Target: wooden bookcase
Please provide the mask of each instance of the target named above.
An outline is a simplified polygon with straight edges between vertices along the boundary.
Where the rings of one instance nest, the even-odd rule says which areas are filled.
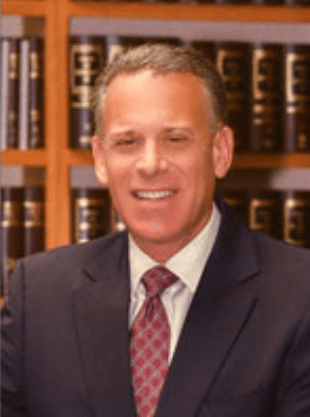
[[[298,7],[239,6],[226,5],[170,4],[132,2],[122,3],[63,0],[2,0],[2,13],[29,17],[42,17],[45,21],[45,101],[44,105],[45,141],[45,149],[24,151],[10,150],[2,151],[2,162],[8,165],[12,164],[24,166],[39,166],[45,169],[46,206],[46,248],[50,249],[70,242],[71,213],[70,208],[70,167],[75,166],[90,166],[92,162],[91,151],[73,150],[68,147],[69,127],[68,61],[69,20],[74,17],[96,17],[130,19],[165,19],[203,21],[268,22],[295,23],[310,23],[310,8]],[[304,154],[291,153],[270,155],[245,153],[235,156],[233,167],[238,169],[304,168],[310,168],[310,153]]]

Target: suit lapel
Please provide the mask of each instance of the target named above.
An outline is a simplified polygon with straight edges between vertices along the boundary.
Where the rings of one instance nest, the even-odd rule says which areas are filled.
[[[77,341],[80,351],[81,361],[89,396],[94,407],[95,416],[108,417],[118,415],[126,417],[131,417],[135,416],[134,404],[132,399],[128,342],[128,328],[129,284],[127,238],[114,238],[108,247],[101,248],[94,260],[79,272],[79,284],[75,292],[76,325],[77,329]]]
[[[254,277],[259,270],[256,258],[256,252],[250,233],[234,219],[224,212],[223,219],[220,232],[187,316],[174,358],[172,362],[157,410],[156,417],[191,417],[195,415],[202,399],[207,395],[229,352],[250,315],[255,305],[258,279]]]

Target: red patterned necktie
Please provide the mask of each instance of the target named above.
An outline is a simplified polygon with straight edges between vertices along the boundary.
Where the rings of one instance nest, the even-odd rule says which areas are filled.
[[[150,417],[154,416],[157,404],[166,376],[168,369],[168,365],[170,342],[170,329],[166,311],[160,297],[161,293],[178,279],[175,275],[163,266],[157,266],[146,272],[142,278],[146,291],[146,298],[134,322],[131,333],[130,349],[132,381],[138,417]]]

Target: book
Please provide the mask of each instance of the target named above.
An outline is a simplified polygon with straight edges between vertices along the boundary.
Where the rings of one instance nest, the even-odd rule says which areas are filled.
[[[285,124],[284,128],[285,134],[285,151],[309,152],[310,148],[310,60],[310,45],[305,45],[285,44],[283,48],[285,71],[285,97],[284,106]]]
[[[2,139],[2,149],[18,148],[18,110],[19,88],[19,38],[3,38],[1,41],[1,70],[2,74],[1,89],[1,107],[2,133],[1,131]]]
[[[284,212],[283,216],[284,220],[284,224],[283,239],[287,242],[298,246],[310,248],[310,191],[294,190],[285,191],[284,206]]]
[[[44,188],[39,186],[25,186],[24,189],[23,210],[24,232],[24,256],[29,255],[44,250]]]
[[[1,187],[1,242],[2,264],[1,271],[3,296],[6,292],[6,286],[12,271],[18,259],[23,256],[24,250],[23,209],[22,211],[23,196],[23,187]]]
[[[276,238],[282,239],[282,216],[283,196],[280,191],[270,190],[249,190],[249,227],[253,230],[259,230],[268,234]]]
[[[43,132],[43,119],[44,105],[43,82],[43,39],[36,37],[22,38],[20,42],[20,75],[19,94],[20,98],[19,105],[19,149],[33,149],[43,147],[44,143]]]
[[[250,125],[250,96],[251,74],[251,55],[250,44],[246,43],[230,42],[217,42],[217,48],[216,65],[218,70],[222,76],[225,85],[227,98],[228,118],[228,123],[234,131],[235,139],[235,151],[244,151],[249,149]]]
[[[76,188],[72,190],[73,208],[73,212],[72,237],[73,243],[82,243],[87,242],[95,238],[108,234],[111,230],[111,202],[109,192],[107,189],[84,188]]]
[[[255,43],[251,45],[252,55],[252,60],[251,105],[250,150],[255,151],[274,152],[283,150],[283,119],[282,98],[284,93],[283,88],[283,72],[282,49],[280,45]]]
[[[105,64],[106,58],[105,38],[101,36],[92,36],[82,35],[80,36],[72,36],[70,42],[69,72],[70,80],[70,146],[74,148],[90,149],[92,137],[94,132],[94,116],[91,106],[92,96],[96,79]]]

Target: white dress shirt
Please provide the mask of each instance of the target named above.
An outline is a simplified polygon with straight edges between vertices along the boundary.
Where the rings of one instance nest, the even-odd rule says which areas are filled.
[[[215,204],[213,204],[213,210],[209,221],[203,229],[195,238],[176,254],[167,261],[164,265],[180,279],[165,290],[161,296],[162,301],[166,309],[167,315],[169,321],[171,334],[169,362],[171,362],[189,307],[214,244],[220,226],[221,215]],[[142,305],[145,298],[145,288],[141,280],[144,273],[151,268],[159,264],[152,259],[137,246],[131,236],[129,242],[130,275],[131,283],[131,293],[129,319],[130,329]]]

